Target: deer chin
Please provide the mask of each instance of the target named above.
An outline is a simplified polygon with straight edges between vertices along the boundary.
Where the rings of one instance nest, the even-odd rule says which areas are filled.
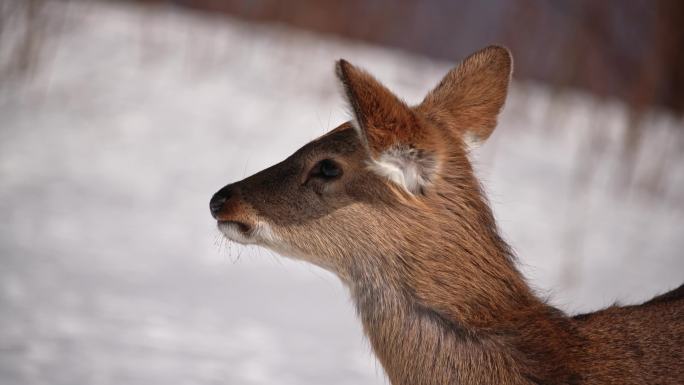
[[[217,223],[218,228],[228,240],[244,245],[254,245],[266,248],[284,257],[301,261],[308,261],[330,271],[334,271],[333,266],[325,264],[317,258],[312,258],[306,253],[292,246],[275,232],[270,224],[262,221],[258,221],[253,225],[235,221],[219,221]]]
[[[254,228],[251,226],[241,222],[229,221],[217,221],[217,227],[225,237],[231,241],[242,244],[257,244],[254,234]]]
[[[218,221],[217,224],[218,228],[225,237],[231,241],[245,245],[255,245],[273,248],[274,246],[282,243],[272,230],[269,224],[262,222],[257,222],[254,224],[248,224],[243,222],[233,221]]]

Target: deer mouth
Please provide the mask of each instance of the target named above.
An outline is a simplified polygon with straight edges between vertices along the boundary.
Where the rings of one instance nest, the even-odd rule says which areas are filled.
[[[228,226],[232,226],[236,227],[239,231],[246,234],[250,232],[251,232],[251,226],[243,222],[231,220],[219,220],[218,223],[219,227]]]
[[[244,244],[251,244],[255,243],[253,238],[254,227],[244,222],[237,221],[231,220],[220,220],[216,222],[220,231],[229,239],[236,242]]]

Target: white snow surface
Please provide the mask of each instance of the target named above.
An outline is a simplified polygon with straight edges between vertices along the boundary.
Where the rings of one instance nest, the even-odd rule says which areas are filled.
[[[223,244],[208,211],[208,198],[219,188],[283,159],[303,144],[349,118],[333,73],[333,61],[341,57],[368,69],[410,103],[416,103],[454,63],[439,62],[401,52],[271,25],[260,25],[157,6],[142,7],[128,4],[53,2],[45,10],[51,22],[39,66],[28,81],[6,81],[0,89],[0,380],[4,384],[386,384],[357,322],[347,293],[336,277],[313,266],[277,257],[264,250]],[[515,83],[495,135],[472,154],[502,230],[519,257],[521,269],[540,295],[569,313],[593,310],[616,302],[635,303],[677,286],[684,281],[684,160],[681,122],[662,112],[652,112],[630,183],[620,183],[621,143],[628,113],[619,102],[599,100],[577,91],[556,95],[540,84]],[[655,191],[648,190],[654,174],[659,176]]]

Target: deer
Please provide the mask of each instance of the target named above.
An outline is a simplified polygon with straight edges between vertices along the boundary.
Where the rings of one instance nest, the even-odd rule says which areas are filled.
[[[307,144],[280,163],[220,189],[210,200],[210,210],[220,232],[230,241],[263,247],[282,255],[312,263],[335,274],[349,290],[365,335],[392,385],[481,384],[607,385],[684,384],[684,285],[641,304],[628,306],[614,305],[589,314],[568,315],[535,294],[517,267],[517,257],[499,233],[494,216],[470,161],[472,146],[483,143],[492,133],[505,102],[512,75],[512,56],[506,47],[489,46],[460,61],[418,105],[410,106],[367,72],[340,58],[335,68],[350,109],[351,119]]]

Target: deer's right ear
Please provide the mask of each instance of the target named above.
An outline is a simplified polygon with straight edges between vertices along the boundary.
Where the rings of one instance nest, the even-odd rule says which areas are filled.
[[[342,58],[337,62],[336,72],[343,86],[346,96],[351,107],[355,118],[354,124],[359,133],[362,140],[370,151],[372,157],[376,158],[387,149],[399,143],[408,145],[416,143],[415,139],[417,120],[412,110],[407,105],[367,72],[354,66]]]
[[[428,137],[429,133],[421,129],[419,120],[413,110],[378,81],[369,74],[344,60],[338,60],[336,67],[336,72],[342,84],[355,118],[353,123],[361,140],[368,151],[373,161],[372,168],[375,172],[393,181],[411,193],[419,193],[429,184],[436,174],[438,166],[435,151],[435,139]]]

